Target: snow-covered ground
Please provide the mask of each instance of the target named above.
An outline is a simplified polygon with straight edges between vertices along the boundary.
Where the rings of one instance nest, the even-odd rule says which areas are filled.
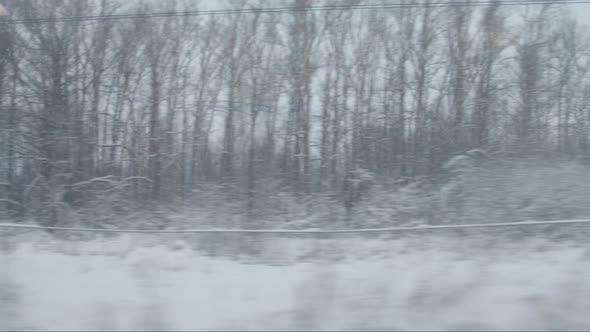
[[[4,246],[0,254],[0,329],[86,330],[97,329],[155,330],[250,329],[404,329],[421,330],[444,329],[458,330],[477,329],[590,329],[590,250],[589,243],[528,238],[515,241],[494,234],[487,236],[477,234],[423,235],[391,239],[361,238],[306,239],[269,237],[260,239],[262,254],[251,256],[242,255],[208,256],[192,248],[190,239],[165,238],[140,245],[134,236],[88,241],[62,241],[47,236],[25,241],[12,239],[10,246]]]

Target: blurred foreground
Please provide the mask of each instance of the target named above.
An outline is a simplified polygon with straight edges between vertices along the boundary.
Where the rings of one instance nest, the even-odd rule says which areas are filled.
[[[0,329],[85,330],[129,330],[334,329],[444,329],[457,330],[480,329],[535,329],[568,330],[590,328],[590,317],[586,314],[590,303],[590,250],[583,239],[585,226],[565,226],[560,231],[543,226],[519,229],[409,234],[402,236],[362,238],[355,236],[304,239],[273,236],[209,239],[211,243],[224,243],[215,252],[196,249],[205,242],[206,238],[179,239],[140,235],[100,238],[90,241],[63,241],[42,233],[24,233],[4,238],[0,261]],[[563,237],[565,233],[582,234],[581,238]]]

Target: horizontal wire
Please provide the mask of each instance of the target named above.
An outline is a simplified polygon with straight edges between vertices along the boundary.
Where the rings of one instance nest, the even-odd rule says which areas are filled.
[[[122,19],[170,17],[203,16],[226,15],[257,13],[274,13],[305,12],[339,10],[385,9],[423,8],[428,7],[474,7],[498,5],[501,6],[516,6],[564,4],[590,4],[590,0],[562,0],[558,1],[544,0],[507,0],[501,1],[485,0],[479,1],[476,0],[468,2],[461,1],[427,2],[384,4],[337,5],[297,7],[246,8],[244,9],[228,9],[193,11],[163,12],[153,13],[119,14],[87,16],[55,17],[15,19],[1,19],[0,24],[13,24],[36,23],[60,22],[96,21],[115,20]]]
[[[440,225],[432,225],[401,227],[350,229],[329,230],[315,229],[300,230],[278,229],[221,229],[217,228],[205,229],[177,229],[155,230],[125,229],[110,229],[88,228],[65,227],[45,226],[26,224],[4,223],[0,223],[0,228],[22,229],[33,230],[53,230],[77,232],[114,233],[164,234],[195,233],[227,233],[250,234],[297,234],[301,235],[308,234],[342,234],[365,233],[384,233],[410,231],[456,229],[487,228],[498,227],[515,227],[545,225],[560,225],[583,224],[590,224],[590,219],[574,219],[572,220],[531,221],[496,223],[462,224]]]

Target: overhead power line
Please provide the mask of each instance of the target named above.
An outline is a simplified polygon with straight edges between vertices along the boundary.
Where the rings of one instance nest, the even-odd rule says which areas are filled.
[[[234,9],[204,10],[142,13],[80,16],[58,17],[24,18],[22,19],[0,19],[0,23],[7,24],[41,23],[56,22],[102,21],[111,20],[174,17],[201,16],[233,15],[240,14],[269,13],[274,14],[301,12],[308,12],[342,10],[379,10],[413,8],[422,8],[431,7],[435,8],[446,7],[476,7],[497,5],[504,6],[514,6],[582,4],[590,4],[590,0],[498,0],[496,1],[490,0],[456,1],[451,0],[447,1],[416,2],[348,5],[344,4],[340,5],[331,5],[296,7],[292,6],[284,7],[266,7]]]
[[[303,235],[326,234],[345,234],[388,233],[410,231],[426,231],[456,229],[490,228],[507,227],[520,227],[529,226],[554,225],[590,224],[590,219],[575,219],[573,220],[533,221],[495,223],[465,224],[441,225],[432,225],[401,227],[350,229],[329,230],[315,229],[300,230],[280,229],[221,229],[217,228],[207,229],[176,229],[154,230],[126,229],[109,229],[89,228],[59,227],[45,226],[26,224],[0,223],[0,228],[15,229],[64,231],[79,232],[102,233],[128,233],[151,234],[179,234],[183,233],[192,234],[212,233],[221,234],[284,234]]]

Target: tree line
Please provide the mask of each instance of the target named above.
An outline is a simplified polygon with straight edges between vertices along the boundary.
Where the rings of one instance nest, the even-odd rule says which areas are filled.
[[[6,210],[21,210],[35,199],[51,201],[52,206],[81,204],[89,197],[75,187],[90,183],[125,183],[125,196],[138,202],[164,202],[190,198],[191,192],[201,184],[217,184],[246,202],[249,210],[255,210],[263,190],[286,190],[300,196],[325,192],[340,193],[348,208],[358,199],[365,177],[409,180],[440,174],[449,158],[474,149],[504,154],[589,156],[590,96],[588,32],[573,16],[568,7],[552,4],[518,7],[491,1],[489,6],[443,6],[413,5],[425,3],[408,0],[400,9],[356,10],[352,7],[326,11],[298,10],[281,13],[252,12],[221,15],[142,17],[114,20],[107,19],[115,14],[194,11],[199,9],[195,1],[56,0],[51,1],[7,0],[3,3],[11,15],[0,18],[0,200]],[[233,9],[259,8],[276,3],[243,0],[225,5]],[[318,1],[294,0],[284,4],[299,9],[319,5]],[[99,15],[105,19],[60,21],[59,16],[85,17]],[[45,190],[56,195],[34,194]]]

